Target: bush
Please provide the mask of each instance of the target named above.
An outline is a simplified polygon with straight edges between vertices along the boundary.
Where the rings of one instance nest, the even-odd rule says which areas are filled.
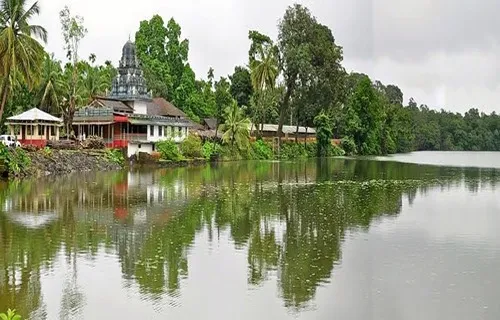
[[[329,156],[343,156],[345,155],[345,151],[339,146],[335,144],[333,144],[330,149],[329,154]]]
[[[341,141],[340,147],[344,150],[345,154],[349,155],[353,155],[357,153],[357,148],[355,143],[353,139],[351,138],[343,138]]]
[[[202,151],[203,157],[207,159],[208,160],[215,160],[219,158],[221,154],[221,148],[219,144],[212,142],[205,142],[202,147]]]
[[[9,148],[3,144],[0,144],[0,161],[2,161],[9,174],[17,175],[21,173],[26,172],[31,164],[31,160],[24,149],[20,148]]]
[[[261,160],[269,160],[274,158],[273,152],[272,148],[270,144],[265,142],[262,140],[257,140],[256,142],[252,143],[252,146],[251,144],[253,154],[252,154],[251,158]]]
[[[174,141],[170,140],[162,140],[157,143],[156,146],[157,151],[161,154],[161,157],[163,160],[178,161],[182,160],[182,156],[177,145]]]
[[[121,150],[117,149],[106,149],[106,151],[105,155],[106,159],[110,161],[119,165],[123,165],[125,160],[124,157],[123,153]]]
[[[306,147],[304,144],[300,143],[291,142],[287,143],[283,143],[281,146],[280,151],[280,158],[283,159],[291,159],[304,158],[313,157],[316,155],[309,155],[308,152],[308,148],[312,148],[310,147]]]
[[[202,156],[202,142],[200,137],[196,135],[190,134],[182,143],[180,146],[180,149],[184,157],[193,158],[201,158]]]
[[[15,310],[8,309],[7,313],[0,313],[0,319],[5,320],[20,320],[22,319],[20,315],[16,314],[16,310],[14,309]]]

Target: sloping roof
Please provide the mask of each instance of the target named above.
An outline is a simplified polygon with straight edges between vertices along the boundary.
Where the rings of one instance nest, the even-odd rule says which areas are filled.
[[[7,118],[8,121],[39,121],[58,122],[58,123],[62,122],[62,120],[43,111],[37,108],[33,108],[29,110],[22,113],[18,115]]]
[[[175,117],[187,118],[186,114],[176,107],[174,105],[163,98],[154,98],[153,101],[157,106],[159,109],[160,115],[166,116]],[[148,113],[149,115],[149,111],[148,109]]]
[[[91,105],[97,103],[105,107],[110,108],[114,111],[134,111],[132,110],[134,109],[125,103],[119,100],[113,99],[108,98],[98,97],[91,104]]]
[[[287,125],[283,125],[283,126],[282,130],[284,134],[295,134],[297,130],[296,126]],[[277,132],[278,130],[278,125],[276,124],[264,124],[263,127],[263,131],[266,132]],[[299,126],[299,128],[298,132],[301,133],[306,133],[306,128],[307,130],[307,134],[315,134],[316,132],[314,128],[308,127]],[[252,130],[256,130],[256,126],[252,124],[251,127]]]
[[[205,120],[204,118],[204,123],[207,125],[210,130],[215,130],[217,125],[217,119],[213,118],[206,118]]]

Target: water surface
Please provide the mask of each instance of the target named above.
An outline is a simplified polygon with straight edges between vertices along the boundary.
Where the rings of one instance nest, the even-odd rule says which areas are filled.
[[[0,310],[15,308],[28,319],[381,319],[499,319],[500,279],[497,275],[500,265],[500,202],[497,190],[500,180],[500,172],[494,169],[419,165],[389,161],[331,159],[291,162],[238,162],[204,167],[90,174],[3,184],[0,189]]]

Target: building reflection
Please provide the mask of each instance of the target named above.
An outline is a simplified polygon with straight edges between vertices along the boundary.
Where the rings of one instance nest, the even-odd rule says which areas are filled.
[[[228,231],[237,249],[245,249],[247,254],[249,286],[258,286],[267,281],[276,281],[285,305],[292,309],[300,309],[314,299],[317,289],[330,281],[332,272],[342,255],[342,242],[347,231],[369,227],[374,219],[399,215],[405,198],[411,200],[430,188],[449,188],[465,182],[473,193],[483,186],[495,186],[500,176],[492,171],[471,172],[467,170],[367,161],[319,161],[291,163],[246,162],[206,167],[88,174],[0,185],[0,233],[0,310],[15,308],[26,317],[47,318],[41,278],[45,274],[61,270],[57,257],[64,256],[68,274],[61,293],[61,317],[66,317],[85,302],[85,293],[80,286],[78,267],[80,260],[95,257],[105,251],[118,257],[123,278],[136,284],[144,295],[155,297],[178,294],[183,278],[189,276],[189,250],[202,230],[208,231],[210,241],[216,241],[221,231]]]

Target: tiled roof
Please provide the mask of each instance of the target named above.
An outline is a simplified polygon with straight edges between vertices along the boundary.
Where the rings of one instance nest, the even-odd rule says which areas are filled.
[[[153,101],[155,105],[156,103],[156,107],[151,107],[151,112],[157,112],[161,113],[155,115],[160,115],[174,117],[187,118],[187,115],[179,109],[169,102],[163,98],[154,98]],[[148,115],[150,111],[148,106]]]
[[[130,107],[130,106],[120,100],[105,98],[100,97],[95,99],[93,103],[98,103],[104,106],[105,107],[110,108],[115,111],[126,111],[130,112],[134,110]]]
[[[204,118],[204,123],[207,125],[210,130],[215,130],[217,125],[217,119],[213,118],[206,118],[205,120]]]

